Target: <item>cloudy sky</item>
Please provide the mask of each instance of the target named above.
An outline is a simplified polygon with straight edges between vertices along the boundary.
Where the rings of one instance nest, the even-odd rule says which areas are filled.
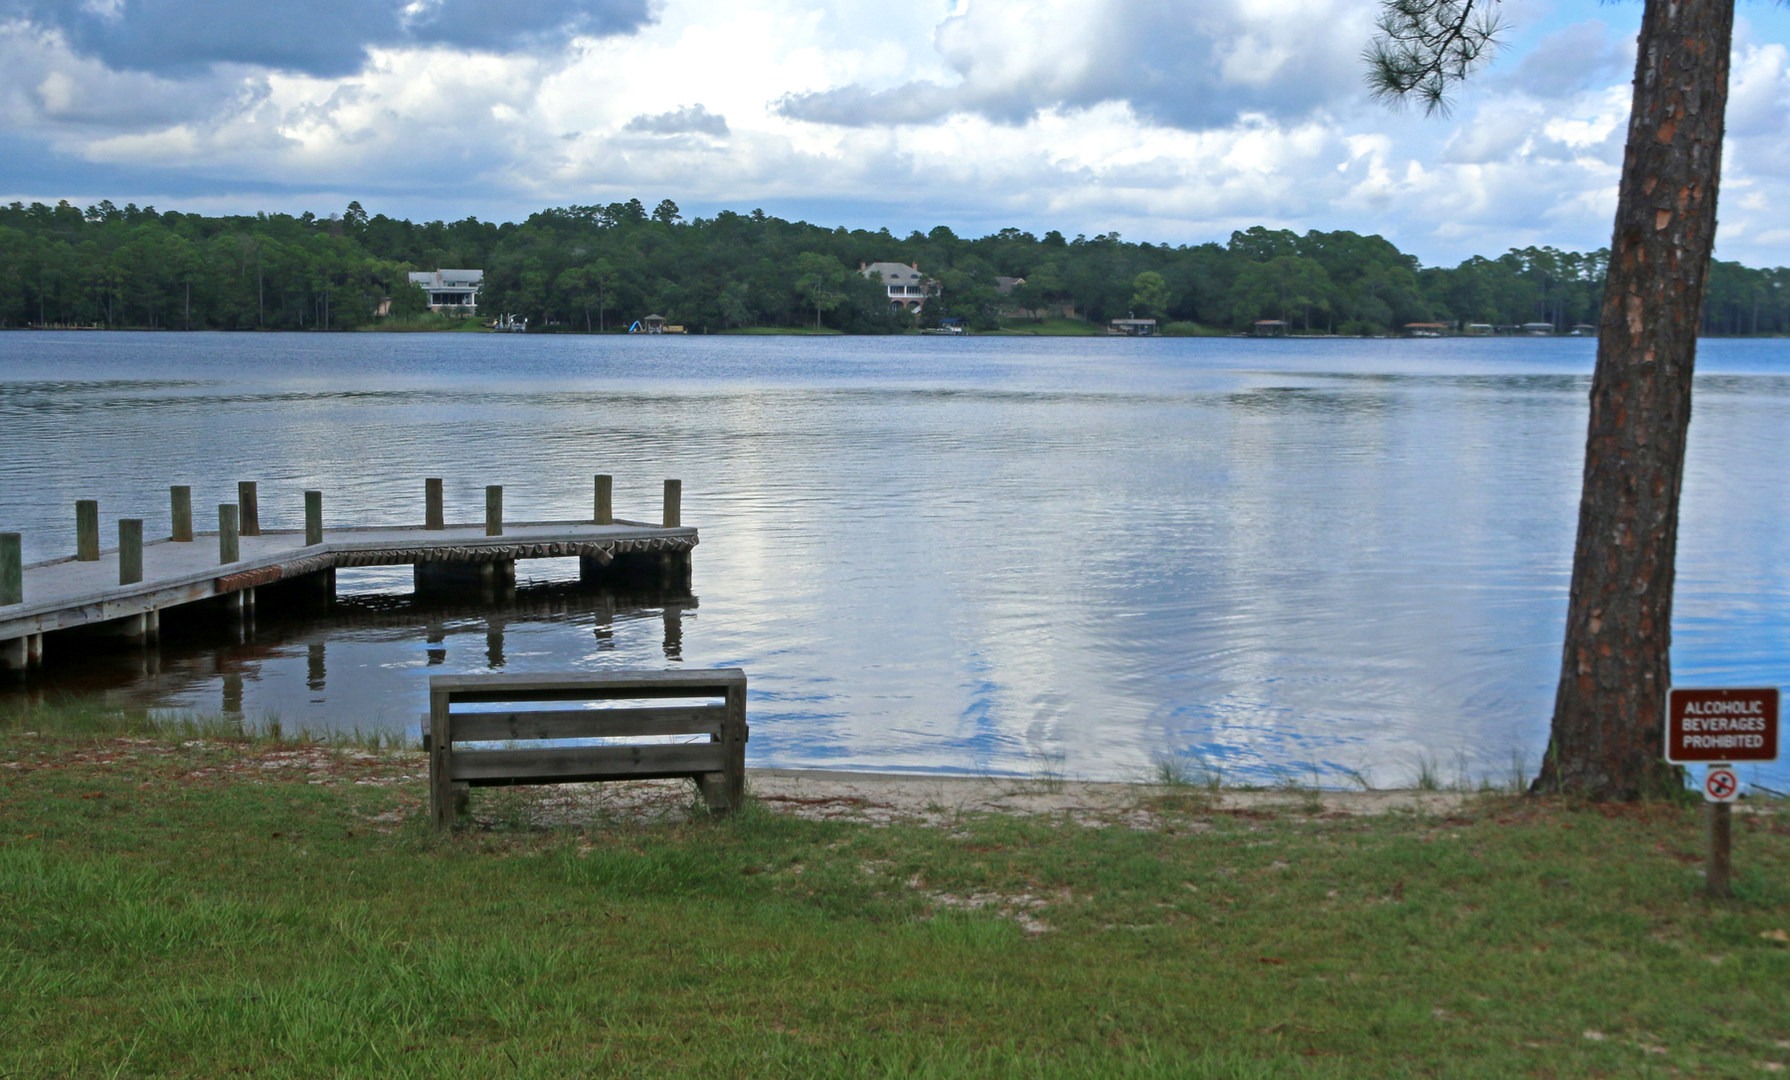
[[[1590,250],[1608,244],[1640,4],[1576,0],[1502,0],[1507,47],[1441,118],[1387,109],[1367,98],[1358,54],[1372,33],[1373,0],[731,0],[0,0],[0,199],[134,202],[197,212],[339,212],[352,199],[395,218],[515,220],[545,206],[672,198],[688,217],[728,209],[904,233],[943,224],[971,236],[1009,226],[1174,243],[1220,240],[1247,225],[1379,232],[1432,265],[1535,243]],[[1718,256],[1760,266],[1790,263],[1790,8],[1762,1],[1739,6]]]

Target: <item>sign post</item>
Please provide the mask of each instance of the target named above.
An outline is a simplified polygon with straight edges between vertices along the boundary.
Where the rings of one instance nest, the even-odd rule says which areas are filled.
[[[1733,766],[1736,762],[1770,762],[1778,757],[1779,689],[1773,688],[1675,688],[1668,691],[1665,739],[1665,759],[1676,764],[1700,763],[1709,765],[1702,787],[1710,824],[1706,892],[1712,899],[1730,896],[1731,864],[1731,808],[1740,788]]]

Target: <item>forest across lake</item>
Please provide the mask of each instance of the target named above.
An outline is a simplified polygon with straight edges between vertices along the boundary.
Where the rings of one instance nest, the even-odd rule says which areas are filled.
[[[1531,246],[1446,267],[1425,266],[1378,235],[1252,227],[1204,244],[1182,245],[1004,229],[980,238],[961,237],[945,226],[906,235],[787,221],[757,210],[686,219],[669,199],[650,209],[635,201],[544,209],[519,223],[410,221],[369,213],[354,201],[340,214],[204,216],[134,206],[18,203],[0,207],[0,327],[57,326],[158,329],[323,330],[450,325],[408,275],[461,267],[481,273],[475,313],[524,320],[532,331],[619,332],[651,313],[696,333],[799,327],[884,335],[951,322],[981,331],[1068,319],[1103,327],[1113,318],[1153,318],[1172,333],[1231,333],[1271,319],[1298,331],[1371,337],[1413,324],[1545,325],[1560,333],[1596,323],[1608,254]],[[1717,261],[1710,274],[1702,331],[1714,335],[1790,334],[1790,270]],[[914,268],[922,278],[920,303],[892,303],[888,284],[859,272],[879,262]]]

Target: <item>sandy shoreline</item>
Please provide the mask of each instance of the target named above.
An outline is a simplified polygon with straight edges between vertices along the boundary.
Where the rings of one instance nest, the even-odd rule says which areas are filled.
[[[814,820],[856,821],[871,824],[905,823],[944,826],[965,815],[1000,814],[1054,818],[1097,827],[1161,828],[1166,810],[1175,809],[1182,820],[1190,803],[1212,813],[1292,810],[1318,816],[1392,813],[1449,814],[1471,796],[1456,792],[1394,791],[1321,791],[1294,788],[1252,791],[1141,783],[1035,779],[1020,777],[970,777],[763,768],[746,770],[748,795],[767,811]],[[535,789],[527,813],[537,824],[575,823],[581,819],[681,820],[696,811],[693,789],[686,780],[560,785]],[[475,793],[470,817],[476,822],[484,816]]]

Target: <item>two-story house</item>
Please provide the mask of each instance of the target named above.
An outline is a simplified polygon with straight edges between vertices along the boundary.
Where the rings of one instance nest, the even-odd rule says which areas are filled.
[[[411,272],[408,276],[411,285],[422,288],[427,294],[429,310],[437,312],[451,308],[461,309],[469,315],[476,315],[478,290],[482,287],[483,269],[440,269],[432,272]]]
[[[879,279],[885,287],[892,310],[905,310],[917,315],[921,312],[926,297],[938,294],[938,282],[922,277],[916,264],[880,262],[860,264],[860,273],[867,278]]]

